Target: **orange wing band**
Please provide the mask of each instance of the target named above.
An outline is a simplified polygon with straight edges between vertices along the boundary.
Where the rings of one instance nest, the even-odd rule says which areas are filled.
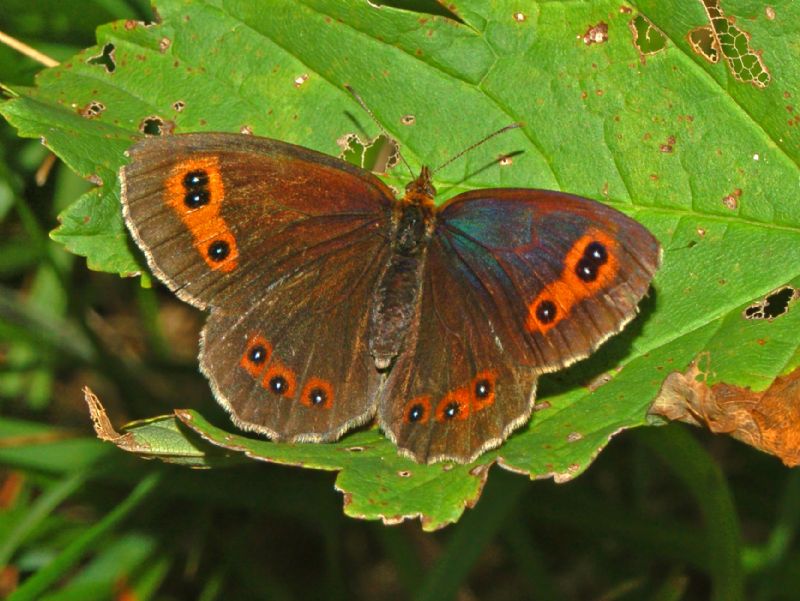
[[[180,161],[174,167],[166,182],[166,191],[167,201],[193,236],[195,249],[211,269],[229,273],[237,267],[239,254],[235,238],[227,224],[220,214],[225,191],[217,157],[213,155],[201,155]]]
[[[527,329],[531,332],[539,332],[544,334],[568,317],[575,306],[582,301],[595,295],[601,290],[607,288],[617,275],[619,268],[617,253],[617,242],[607,234],[591,229],[575,242],[564,260],[564,268],[559,278],[548,284],[528,305]],[[593,259],[590,255],[593,248],[600,248],[600,259]],[[584,264],[591,276],[580,277],[579,273]]]

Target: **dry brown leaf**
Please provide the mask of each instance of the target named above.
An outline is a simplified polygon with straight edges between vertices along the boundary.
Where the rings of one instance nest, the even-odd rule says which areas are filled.
[[[719,382],[710,386],[706,382],[706,374],[698,366],[700,360],[695,360],[684,373],[674,372],[667,377],[649,413],[671,420],[678,420],[698,426],[705,426],[715,433],[729,434],[735,438],[765,452],[777,456],[789,467],[800,465],[800,369],[778,378],[763,392]]]

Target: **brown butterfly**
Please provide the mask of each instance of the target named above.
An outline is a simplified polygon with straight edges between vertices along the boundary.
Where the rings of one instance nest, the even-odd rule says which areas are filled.
[[[559,192],[527,189],[493,189],[466,192],[437,207],[429,168],[424,168],[399,201],[374,174],[333,157],[280,141],[240,134],[200,133],[142,139],[129,150],[131,162],[121,170],[124,219],[154,273],[185,301],[210,312],[201,340],[200,363],[215,395],[237,425],[281,441],[331,441],[374,418],[403,454],[423,463],[444,460],[469,462],[498,444],[530,418],[538,375],[557,370],[586,356],[633,318],[660,262],[660,245],[645,228],[616,210],[591,200]]]

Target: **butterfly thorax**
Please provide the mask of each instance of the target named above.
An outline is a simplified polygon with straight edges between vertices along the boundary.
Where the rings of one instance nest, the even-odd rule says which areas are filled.
[[[390,234],[391,252],[382,275],[373,293],[369,327],[369,348],[378,369],[386,369],[402,349],[402,345],[414,319],[422,283],[422,275],[428,243],[432,234],[435,222],[435,212],[433,200],[435,190],[432,185],[428,168],[424,166],[420,176],[406,187],[406,195],[395,205]]]

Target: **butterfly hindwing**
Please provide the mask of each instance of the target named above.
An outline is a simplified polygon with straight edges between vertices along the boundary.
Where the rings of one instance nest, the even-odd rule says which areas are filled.
[[[644,227],[617,211],[590,200],[556,192],[506,189],[477,191],[458,196],[438,210],[435,230],[429,247],[418,311],[418,326],[396,362],[381,397],[379,413],[382,426],[405,452],[422,462],[448,458],[463,462],[472,460],[484,450],[499,445],[510,432],[528,419],[533,405],[537,375],[558,369],[589,355],[602,342],[632,319],[660,261],[660,245]],[[482,399],[479,391],[491,391]]]
[[[382,427],[402,451],[419,461],[453,460],[461,463],[469,462],[486,450],[498,446],[512,430],[527,421],[531,410],[537,373],[529,367],[516,365],[497,334],[498,320],[481,298],[475,285],[452,268],[450,255],[442,240],[434,238],[429,246],[416,323],[406,342],[404,350],[391,370],[379,404],[379,419]]]
[[[374,413],[376,396],[382,379],[368,352],[366,342],[367,314],[363,309],[386,258],[387,250],[368,238],[319,260],[306,263],[303,269],[282,282],[277,293],[254,299],[249,306],[240,311],[214,308],[203,332],[201,358],[201,368],[210,381],[216,397],[242,429],[260,432],[276,440],[323,441],[335,440],[347,430],[370,419]]]
[[[216,397],[241,427],[284,440],[331,440],[372,416],[380,379],[365,348],[366,306],[390,249],[386,238],[393,200],[390,190],[369,173],[334,158],[275,140],[230,134],[189,134],[145,139],[130,149],[131,164],[123,168],[123,205],[127,223],[155,274],[183,299],[211,312],[203,333],[201,368],[210,380]]]

